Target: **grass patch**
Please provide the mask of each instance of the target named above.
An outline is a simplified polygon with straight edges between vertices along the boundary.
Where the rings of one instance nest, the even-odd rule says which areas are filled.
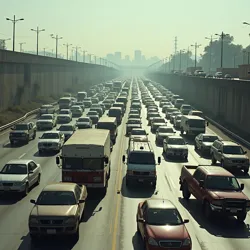
[[[59,99],[59,97],[52,95],[48,97],[41,97],[37,96],[35,100],[29,101],[26,103],[21,105],[9,107],[7,110],[0,112],[0,126],[2,126],[9,123],[22,117],[27,113],[35,109],[40,108],[41,105],[43,104],[47,104],[55,102]]]

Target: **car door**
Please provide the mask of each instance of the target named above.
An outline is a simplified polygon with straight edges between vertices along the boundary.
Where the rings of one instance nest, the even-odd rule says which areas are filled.
[[[32,161],[28,163],[28,179],[30,186],[34,185],[34,184],[36,180],[36,174],[34,170],[35,170],[35,168],[34,161],[33,163]]]
[[[200,181],[204,181],[202,182],[205,183],[206,176],[204,172],[201,172],[199,177],[198,186],[196,188],[196,198],[199,200],[203,200],[203,198],[205,194],[206,191],[205,190],[203,186],[202,188],[199,184]]]
[[[34,182],[36,182],[40,173],[41,169],[40,170],[40,166],[38,166],[35,162],[31,161],[33,162],[30,162],[31,166],[33,170],[32,170],[34,173]]]
[[[32,128],[32,124],[30,122],[28,125],[28,134],[30,139],[32,136],[32,130],[33,132]]]
[[[83,207],[84,203],[78,203],[81,198],[82,194],[82,188],[81,188],[77,185],[75,188],[75,194],[76,200],[78,204],[77,213],[78,217],[80,218],[82,217]]]

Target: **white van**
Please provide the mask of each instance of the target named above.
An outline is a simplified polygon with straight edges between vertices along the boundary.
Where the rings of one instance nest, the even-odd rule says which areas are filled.
[[[206,123],[204,119],[198,116],[190,115],[183,115],[181,118],[181,123],[180,127],[181,133],[182,135],[184,132],[188,135],[195,135],[195,136],[201,133],[205,133],[206,129]]]

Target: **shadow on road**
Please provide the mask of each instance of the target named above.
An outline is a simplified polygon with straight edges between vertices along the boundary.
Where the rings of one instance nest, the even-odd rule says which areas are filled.
[[[179,201],[182,206],[189,212],[196,221],[199,224],[200,228],[204,228],[208,233],[213,235],[217,237],[230,238],[249,238],[250,236],[250,232],[249,225],[242,223],[241,223],[234,217],[230,217],[216,216],[215,215],[213,220],[208,220],[204,215],[202,211],[202,207],[200,203],[196,200],[195,199],[191,199],[187,201],[179,197]]]
[[[126,185],[126,177],[124,177],[122,182],[122,186],[121,193],[123,197],[132,198],[149,198],[154,194],[155,190],[155,188],[151,187],[153,186],[149,184],[147,185],[139,183],[135,183],[128,187]]]
[[[143,243],[142,239],[139,233],[137,231],[132,238],[133,250],[144,250]]]
[[[203,153],[199,150],[198,149],[194,149],[195,152],[202,158],[209,160],[211,160],[211,156],[210,153]]]
[[[5,143],[3,146],[3,148],[19,148],[27,144],[23,143],[16,143],[12,145],[8,142],[9,143]]]
[[[195,136],[191,136],[184,134],[180,134],[181,138],[182,136],[183,138],[188,144],[189,145],[194,145],[194,140]]]
[[[44,157],[49,157],[57,155],[57,152],[49,152],[39,153],[39,151],[38,151],[32,156],[37,157],[41,157],[39,158]]]
[[[15,204],[21,200],[22,198],[20,194],[1,194],[0,197],[0,206],[9,205]]]

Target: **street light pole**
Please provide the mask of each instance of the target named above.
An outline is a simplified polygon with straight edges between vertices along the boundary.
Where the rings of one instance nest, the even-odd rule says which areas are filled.
[[[215,34],[215,35],[220,37],[221,39],[221,71],[223,67],[223,51],[224,47],[223,49],[224,45],[224,38],[227,36],[229,36],[229,34],[225,34],[223,31],[221,34]]]
[[[200,43],[198,46],[197,42],[194,44],[190,46],[195,47],[195,68],[196,70],[197,60],[197,47],[198,49],[201,45]]]
[[[56,40],[56,59],[58,56],[58,40],[62,39],[64,37],[58,37],[58,35],[54,36],[55,35],[51,34],[51,38]]]
[[[40,31],[38,26],[36,29],[32,29],[30,30],[36,32],[37,36],[37,54],[38,56],[39,44],[39,33],[45,31],[45,29],[41,29]]]
[[[73,44],[70,44],[66,43],[68,44],[64,44],[62,45],[66,46],[66,51],[67,59],[68,61],[68,51],[69,47]]]
[[[43,48],[44,56],[46,55],[46,48]]]
[[[23,42],[18,44],[20,45],[20,52],[24,51],[22,49],[22,45],[27,43]]]
[[[77,63],[77,59],[78,49],[82,48],[77,46],[72,48],[75,49],[75,53],[76,61]]]
[[[25,18],[16,19],[15,14],[13,19],[7,18],[6,19],[7,21],[11,21],[13,24],[13,51],[15,51],[15,27],[17,22],[19,21],[23,21],[24,19]]]

